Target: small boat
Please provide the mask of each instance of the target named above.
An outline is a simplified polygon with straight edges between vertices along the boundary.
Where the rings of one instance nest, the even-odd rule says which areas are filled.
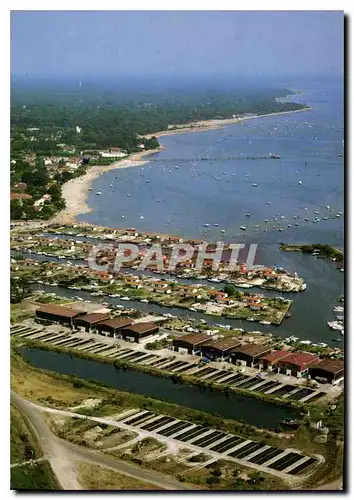
[[[267,201],[266,204],[269,205],[272,203],[269,201]]]
[[[264,320],[258,322],[261,324],[264,325],[271,325],[271,322]]]
[[[191,310],[189,311],[196,312],[196,309],[192,307],[188,309]]]
[[[255,320],[255,318],[249,317],[250,318],[246,318],[246,321],[254,322]]]
[[[140,216],[140,219],[143,219],[144,217],[145,216]]]
[[[342,306],[336,306],[333,308],[333,312],[344,312],[344,307]]]
[[[301,286],[300,291],[302,291],[306,290],[307,286],[306,282],[305,284],[304,282]]]
[[[130,197],[130,194],[127,194],[127,197]]]
[[[88,191],[92,191],[94,189],[92,188],[88,188]]]
[[[246,230],[246,227],[244,226],[240,226],[241,231],[242,230]]]
[[[202,227],[208,227],[211,225],[207,223],[202,225],[204,226]]]
[[[302,181],[299,181],[299,185],[302,185]]]
[[[249,217],[252,215],[248,213],[247,212],[246,216]]]
[[[334,330],[338,330],[342,331],[343,329],[343,324],[341,322],[335,321],[328,321],[327,324],[330,328]]]
[[[102,195],[102,192],[100,191],[96,191],[96,193],[94,194],[98,195]]]
[[[155,201],[160,202],[161,202],[161,199],[158,199]]]
[[[110,187],[113,187],[113,184],[111,182]]]
[[[254,184],[253,182],[252,187],[256,187],[259,185],[255,183]]]
[[[268,219],[265,219],[264,222],[267,223],[268,221]]]
[[[281,419],[281,424],[295,429],[299,428],[300,424],[299,424],[298,420],[294,419],[283,419],[282,421]]]
[[[126,297],[121,297],[120,301],[121,300],[127,301],[132,300],[130,298],[125,296]]]
[[[148,303],[149,301],[146,299],[141,299],[140,302],[144,303]]]
[[[221,229],[221,233],[225,233],[226,231],[227,230]]]

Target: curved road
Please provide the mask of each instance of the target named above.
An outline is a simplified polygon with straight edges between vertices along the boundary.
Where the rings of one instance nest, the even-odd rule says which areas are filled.
[[[85,448],[63,440],[54,435],[43,418],[41,412],[28,401],[27,401],[11,390],[11,400],[27,418],[37,436],[45,456],[49,461],[58,480],[64,490],[79,490],[83,489],[77,480],[75,470],[75,461],[81,461],[88,462],[103,466],[125,475],[144,481],[163,489],[176,491],[183,490],[198,490],[197,486],[188,485],[180,482],[173,478],[154,471],[144,469],[117,459],[111,458],[98,451]]]

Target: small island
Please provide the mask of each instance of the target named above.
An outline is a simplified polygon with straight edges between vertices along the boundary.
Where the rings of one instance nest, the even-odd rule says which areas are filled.
[[[296,251],[311,254],[315,256],[332,260],[337,262],[340,264],[344,264],[344,256],[343,252],[329,245],[325,244],[306,244],[302,245],[294,244],[288,244],[280,243],[280,249],[284,251]]]

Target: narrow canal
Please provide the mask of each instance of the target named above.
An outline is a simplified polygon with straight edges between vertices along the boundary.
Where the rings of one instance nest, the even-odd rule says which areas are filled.
[[[168,379],[138,372],[118,370],[114,366],[59,353],[24,347],[19,350],[26,361],[38,368],[97,381],[119,390],[155,398],[186,407],[220,416],[228,419],[243,420],[252,425],[273,429],[279,426],[282,419],[287,418],[296,418],[297,414],[296,409],[284,407],[234,394],[226,395],[219,391],[212,391],[208,389],[185,385],[177,385]]]

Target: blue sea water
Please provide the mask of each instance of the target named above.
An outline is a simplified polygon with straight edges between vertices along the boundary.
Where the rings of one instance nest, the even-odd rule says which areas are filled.
[[[291,319],[287,320],[285,329],[300,337],[328,341],[335,335],[327,328],[326,321],[333,319],[332,308],[336,297],[343,292],[343,276],[332,262],[320,260],[308,255],[278,251],[278,242],[313,243],[327,243],[338,248],[344,247],[344,219],[335,217],[338,211],[344,212],[344,121],[343,81],[317,81],[287,82],[288,87],[301,89],[303,94],[289,98],[313,107],[310,111],[253,119],[214,130],[171,135],[160,138],[160,142],[166,149],[149,157],[153,160],[140,167],[109,171],[95,180],[87,201],[93,212],[77,217],[81,220],[109,227],[134,227],[139,230],[166,233],[207,240],[245,243],[250,242],[258,243],[257,262],[269,265],[282,266],[303,276],[308,286],[306,292],[296,295]],[[281,155],[279,160],[264,159],[248,160],[224,159],[246,156],[264,156],[270,153]],[[101,190],[104,196],[95,196],[95,190]],[[211,159],[207,161],[196,160],[202,157]],[[205,229],[204,224],[210,224],[210,230]],[[240,226],[246,226],[246,231],[241,231]],[[312,221],[319,216],[320,222]]]

